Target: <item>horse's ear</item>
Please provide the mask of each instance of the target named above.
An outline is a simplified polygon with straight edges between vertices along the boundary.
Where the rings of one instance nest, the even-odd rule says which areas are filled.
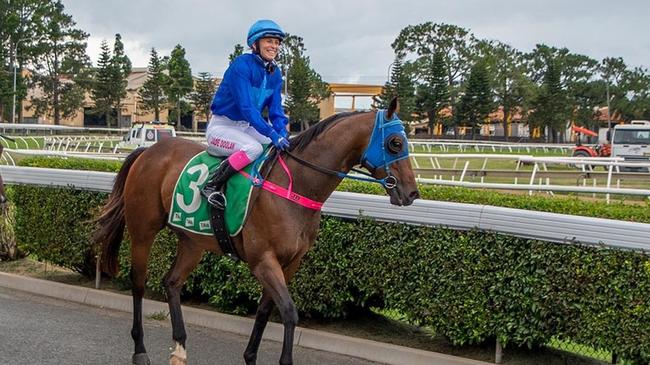
[[[399,107],[398,98],[394,97],[391,101],[387,110],[386,115],[386,119],[388,120],[392,120],[394,116],[395,113],[399,111]]]

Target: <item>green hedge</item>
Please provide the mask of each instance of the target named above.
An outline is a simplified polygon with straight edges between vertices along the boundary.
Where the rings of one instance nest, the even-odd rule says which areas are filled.
[[[478,343],[497,337],[504,344],[543,344],[555,337],[615,352],[626,358],[650,358],[650,259],[642,253],[593,247],[566,245],[514,238],[498,234],[472,231],[466,232],[374,222],[368,219],[348,220],[324,218],[316,246],[309,252],[291,287],[295,302],[304,316],[343,317],[372,306],[398,310],[414,323],[428,326],[457,344]],[[93,252],[88,245],[90,228],[86,222],[106,198],[105,194],[69,190],[19,186],[15,188],[16,216],[16,234],[21,248],[39,257],[79,271],[88,271],[87,259]],[[187,283],[184,294],[203,298],[222,310],[239,313],[253,312],[261,290],[245,266],[211,255],[206,255]],[[150,262],[149,289],[162,293],[160,283],[175,255],[175,241],[173,235],[165,231],[158,236]],[[128,241],[124,242],[121,255],[122,270],[118,279],[128,286]],[[436,194],[436,189],[423,189],[423,194]]]

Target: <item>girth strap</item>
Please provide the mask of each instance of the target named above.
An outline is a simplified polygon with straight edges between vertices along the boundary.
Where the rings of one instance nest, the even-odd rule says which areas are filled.
[[[210,205],[211,209],[210,219],[213,230],[213,234],[217,241],[223,254],[235,261],[239,261],[241,259],[229,234],[226,229],[225,220],[225,207],[217,207]]]

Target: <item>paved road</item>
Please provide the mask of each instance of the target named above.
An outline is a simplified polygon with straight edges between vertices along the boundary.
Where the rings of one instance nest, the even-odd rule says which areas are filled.
[[[131,314],[103,309],[15,291],[0,287],[0,363],[16,365],[53,364],[130,364],[134,344],[130,338]],[[190,364],[243,364],[242,354],[247,342],[246,337],[195,326],[188,326],[188,359]],[[145,320],[145,342],[153,365],[168,364],[168,358],[172,344],[169,320],[161,321]],[[295,347],[294,360],[296,364],[371,365],[375,363],[325,352]],[[258,365],[278,364],[282,344],[276,342],[263,341],[258,358]]]

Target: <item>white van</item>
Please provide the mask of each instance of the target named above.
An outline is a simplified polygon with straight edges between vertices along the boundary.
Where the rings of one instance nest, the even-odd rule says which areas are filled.
[[[151,123],[134,123],[130,129],[128,134],[124,136],[123,141],[119,143],[118,148],[130,149],[134,149],[138,147],[148,147],[165,138],[171,138],[176,137],[176,133],[174,127],[170,125],[153,122]]]
[[[639,162],[650,163],[650,121],[633,121],[629,124],[615,125],[614,132],[612,139],[612,148],[611,157],[623,157],[628,162]],[[648,171],[644,167],[642,171]]]

